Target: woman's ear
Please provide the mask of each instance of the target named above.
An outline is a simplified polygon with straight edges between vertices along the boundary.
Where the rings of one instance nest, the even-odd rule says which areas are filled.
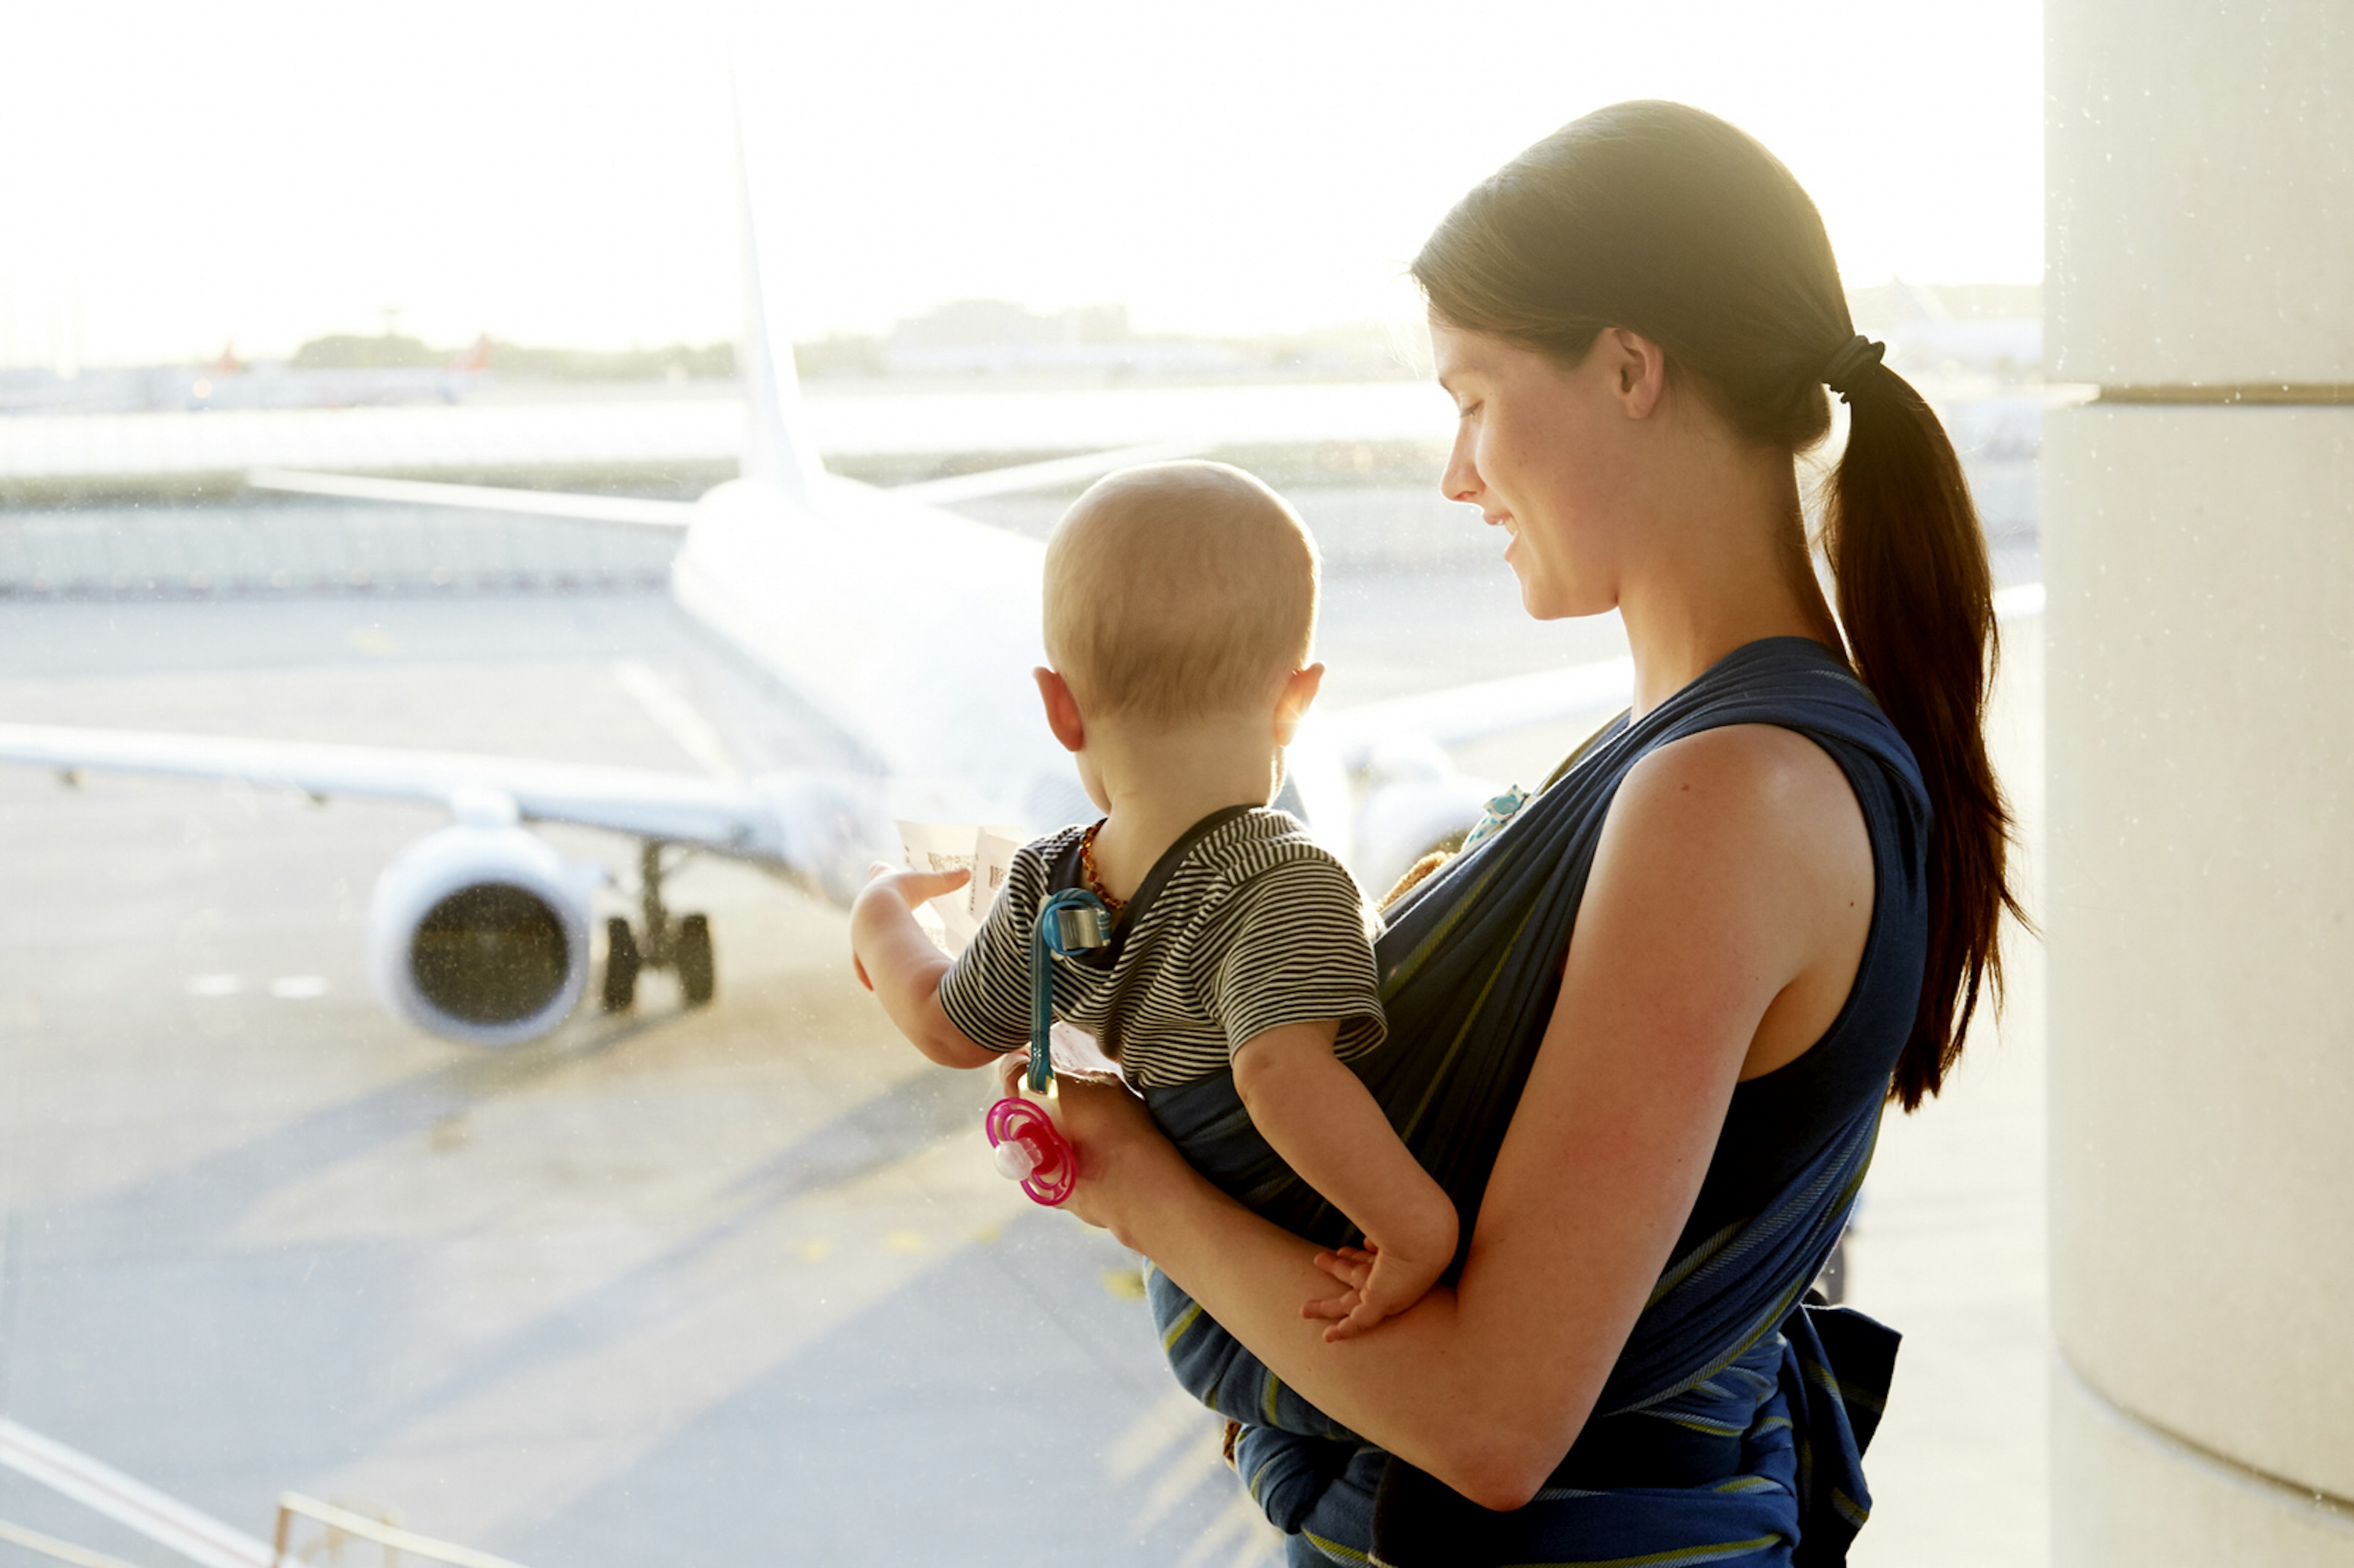
[[[1319,662],[1289,674],[1279,691],[1274,715],[1274,738],[1277,746],[1288,746],[1319,692],[1325,667]]]
[[[1038,687],[1051,731],[1066,749],[1076,754],[1084,748],[1086,738],[1085,723],[1066,679],[1051,668],[1038,667],[1034,670],[1034,678]]]
[[[1653,341],[1623,328],[1606,328],[1596,338],[1596,350],[1606,355],[1605,364],[1611,376],[1612,390],[1628,418],[1649,418],[1664,393],[1666,374],[1664,351]]]

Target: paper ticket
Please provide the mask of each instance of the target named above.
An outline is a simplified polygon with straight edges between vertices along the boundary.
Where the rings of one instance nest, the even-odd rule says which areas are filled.
[[[917,919],[949,953],[960,953],[970,941],[1008,877],[1013,855],[1022,843],[1019,828],[902,821],[897,822],[907,865],[920,872],[938,873],[963,870],[973,874],[965,886],[929,901],[917,911]]]

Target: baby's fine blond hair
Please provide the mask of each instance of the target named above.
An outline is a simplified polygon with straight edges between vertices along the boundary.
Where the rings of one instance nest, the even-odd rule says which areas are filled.
[[[1182,461],[1128,468],[1098,481],[1070,507],[1050,537],[1045,558],[1044,638],[1047,653],[1084,710],[1097,715],[1124,714],[1160,723],[1183,722],[1272,702],[1282,678],[1308,663],[1313,641],[1320,566],[1314,542],[1295,513],[1268,486],[1237,468],[1208,461]]]

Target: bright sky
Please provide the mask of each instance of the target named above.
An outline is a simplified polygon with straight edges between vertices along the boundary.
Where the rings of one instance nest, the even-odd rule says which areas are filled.
[[[535,344],[614,345],[732,337],[738,314],[726,51],[735,43],[752,138],[801,223],[781,245],[800,284],[789,312],[796,334],[874,329],[950,298],[997,295],[1044,308],[1125,301],[1140,327],[1243,332],[1412,313],[1402,265],[1454,198],[1524,144],[1583,111],[1627,97],[1676,97],[1733,118],[1784,157],[1821,206],[1849,281],[2032,281],[2041,276],[2041,8],[2035,0],[1186,0],[1185,5],[907,0],[758,7],[499,0],[174,5],[0,0],[0,363],[50,363],[77,338],[92,364],[281,352],[318,333],[401,327],[440,344],[491,333]]]

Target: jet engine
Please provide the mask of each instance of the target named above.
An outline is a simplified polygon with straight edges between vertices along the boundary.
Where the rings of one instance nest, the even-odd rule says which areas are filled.
[[[1352,866],[1366,892],[1377,900],[1426,853],[1457,847],[1479,818],[1498,785],[1460,773],[1434,743],[1415,739],[1386,743],[1377,749],[1366,767],[1363,800],[1356,818]]]
[[[504,813],[461,811],[459,822],[412,845],[387,865],[373,890],[367,942],[370,970],[381,1000],[397,1015],[438,1036],[476,1044],[505,1046],[545,1033],[567,1015],[583,992],[590,968],[590,894],[602,874],[565,864],[551,845],[514,824],[510,804]]]

